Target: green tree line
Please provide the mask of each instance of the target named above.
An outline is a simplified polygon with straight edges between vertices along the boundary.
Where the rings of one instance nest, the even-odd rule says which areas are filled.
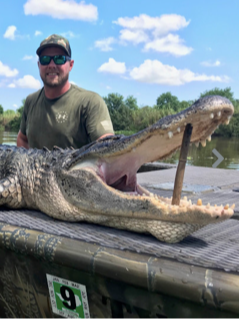
[[[153,124],[163,117],[177,113],[190,106],[199,98],[209,95],[219,95],[227,98],[234,104],[235,111],[229,125],[221,125],[215,132],[216,135],[229,137],[234,136],[239,136],[239,100],[235,99],[230,87],[223,89],[215,88],[201,93],[199,97],[194,100],[181,101],[175,96],[168,92],[161,94],[157,99],[155,105],[151,106],[147,105],[139,108],[137,104],[137,99],[132,96],[128,96],[126,99],[121,95],[117,93],[110,93],[107,97],[103,97],[108,107],[113,124],[114,129],[116,133],[131,134],[141,130]]]
[[[216,135],[229,137],[234,136],[239,136],[239,100],[234,98],[234,95],[230,87],[223,89],[215,88],[201,93],[200,96],[194,100],[187,100],[179,101],[179,99],[170,92],[166,92],[160,95],[156,100],[156,104],[152,106],[146,105],[142,107],[138,107],[137,100],[132,94],[126,98],[118,93],[111,93],[107,96],[103,98],[109,110],[115,132],[125,134],[132,134],[145,128],[153,124],[163,117],[177,113],[193,104],[198,98],[208,95],[219,95],[227,98],[234,104],[235,111],[229,125],[221,125],[215,132]],[[22,106],[15,111],[9,110],[4,111],[2,105],[0,105],[0,129],[17,131],[19,130],[22,113],[25,100],[22,100]]]
[[[22,101],[22,106],[20,107],[15,111],[10,109],[5,111],[4,110],[3,106],[0,104],[0,130],[3,131],[3,130],[10,131],[14,131],[18,132],[20,127],[20,124],[24,106],[25,100],[24,98]]]

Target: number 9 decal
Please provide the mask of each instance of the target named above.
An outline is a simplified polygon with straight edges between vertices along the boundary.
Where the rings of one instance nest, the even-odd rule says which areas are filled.
[[[69,309],[74,310],[76,309],[76,303],[75,296],[73,292],[70,288],[65,286],[61,286],[60,291],[62,297],[65,301],[63,302],[64,306]],[[66,301],[68,301],[68,302],[64,302]],[[70,301],[70,305],[69,303]]]

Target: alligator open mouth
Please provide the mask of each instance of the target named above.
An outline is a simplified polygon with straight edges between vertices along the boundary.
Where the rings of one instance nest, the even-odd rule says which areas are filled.
[[[91,144],[77,152],[74,157],[65,167],[73,176],[77,171],[86,181],[86,186],[89,190],[86,201],[80,204],[84,206],[84,211],[91,212],[91,218],[84,217],[85,220],[115,227],[150,233],[162,241],[175,242],[180,240],[190,233],[208,224],[229,218],[233,213],[233,206],[223,205],[215,206],[203,205],[200,199],[194,204],[185,198],[180,201],[179,205],[172,205],[172,199],[160,197],[137,184],[137,170],[145,163],[164,159],[168,157],[181,147],[184,132],[186,125],[191,124],[192,128],[191,143],[206,145],[206,141],[210,141],[213,133],[220,124],[228,124],[233,113],[233,106],[228,99],[217,96],[208,96],[197,101],[189,108],[177,114],[163,118],[149,128],[128,137],[118,136],[109,137]]]

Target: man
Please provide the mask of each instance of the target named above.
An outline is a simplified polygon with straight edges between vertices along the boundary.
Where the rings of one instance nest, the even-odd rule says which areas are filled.
[[[68,79],[75,61],[71,59],[71,49],[68,40],[61,36],[53,34],[41,42],[39,47],[36,52],[39,57],[38,65],[41,78],[44,84],[43,88],[27,97],[25,104],[19,132],[17,138],[17,146],[22,146],[26,148],[41,148],[45,147],[52,149],[54,145],[64,148],[69,147],[79,148],[87,144],[92,141],[114,134],[113,128],[107,107],[103,99],[96,93],[82,89],[70,83]]]

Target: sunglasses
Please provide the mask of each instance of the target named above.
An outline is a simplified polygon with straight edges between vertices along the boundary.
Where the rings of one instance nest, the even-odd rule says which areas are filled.
[[[66,63],[66,61],[71,61],[71,58],[68,56],[61,55],[49,56],[44,55],[39,57],[39,61],[41,65],[49,65],[52,59],[56,65],[62,65]]]

